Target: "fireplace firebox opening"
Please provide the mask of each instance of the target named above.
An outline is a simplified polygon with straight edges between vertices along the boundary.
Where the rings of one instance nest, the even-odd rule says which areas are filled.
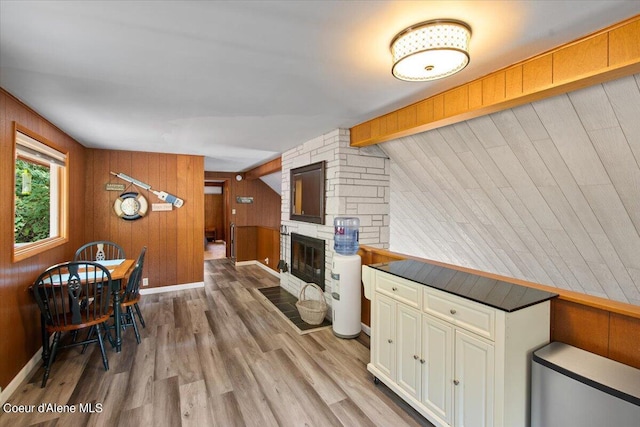
[[[308,283],[316,283],[324,292],[325,288],[325,241],[296,233],[291,233],[291,274]]]

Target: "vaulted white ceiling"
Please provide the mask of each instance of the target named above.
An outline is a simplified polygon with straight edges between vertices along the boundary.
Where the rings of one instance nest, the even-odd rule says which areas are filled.
[[[447,89],[640,13],[639,1],[214,1],[0,1],[0,85],[88,147],[205,155],[206,171],[242,171],[276,157],[282,152],[333,129],[347,127]],[[397,32],[414,23],[436,18],[452,18],[466,21],[472,28],[471,63],[464,71],[448,79],[429,83],[409,83],[396,80],[390,74],[389,42]]]
[[[640,105],[640,75],[635,75],[434,130],[395,140],[379,145],[391,159],[390,242],[391,250],[616,300],[640,305]]]

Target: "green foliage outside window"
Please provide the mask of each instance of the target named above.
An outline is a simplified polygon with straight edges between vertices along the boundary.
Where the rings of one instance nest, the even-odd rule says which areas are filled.
[[[21,159],[17,159],[15,170],[16,175],[15,200],[15,222],[14,226],[15,240],[15,244],[35,242],[50,237],[50,168]],[[29,194],[23,194],[23,171],[29,171],[31,178],[31,190]]]

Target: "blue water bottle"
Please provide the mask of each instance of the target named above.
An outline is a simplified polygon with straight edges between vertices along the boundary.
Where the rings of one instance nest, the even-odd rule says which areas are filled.
[[[357,253],[359,248],[359,218],[355,217],[336,217],[334,220],[334,228],[335,232],[334,239],[334,249],[338,254],[345,255],[353,255]]]

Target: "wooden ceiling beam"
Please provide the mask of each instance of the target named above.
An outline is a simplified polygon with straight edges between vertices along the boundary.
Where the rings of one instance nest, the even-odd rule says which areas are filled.
[[[245,179],[250,180],[257,179],[263,176],[271,174],[276,172],[281,171],[282,167],[281,161],[281,157],[272,160],[254,168],[250,170],[245,173]]]
[[[640,14],[622,22],[480,78],[350,128],[351,145],[361,147],[375,144],[441,127],[582,88],[640,72]]]

